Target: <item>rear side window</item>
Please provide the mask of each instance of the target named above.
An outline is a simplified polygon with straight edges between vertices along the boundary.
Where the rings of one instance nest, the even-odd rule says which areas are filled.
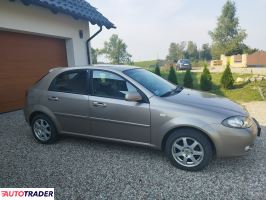
[[[81,70],[78,71],[74,70],[76,71],[63,72],[63,73],[58,75],[52,82],[49,88],[49,91],[53,91],[60,92],[78,94],[87,94],[87,71]]]

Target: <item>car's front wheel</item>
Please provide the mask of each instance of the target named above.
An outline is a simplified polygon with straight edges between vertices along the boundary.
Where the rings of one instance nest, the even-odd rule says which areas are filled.
[[[47,144],[55,142],[57,138],[57,131],[53,123],[49,117],[43,114],[39,114],[35,116],[31,122],[31,126],[34,137],[38,142],[45,144]]]
[[[177,168],[190,171],[198,171],[204,169],[210,162],[213,156],[213,151],[212,146],[208,138],[203,134],[201,132],[194,129],[182,128],[177,130],[169,136],[166,142],[165,149],[166,154],[170,160]]]

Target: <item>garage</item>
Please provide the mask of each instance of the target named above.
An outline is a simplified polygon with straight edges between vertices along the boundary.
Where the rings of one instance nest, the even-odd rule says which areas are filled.
[[[12,111],[20,109],[24,106],[24,99],[26,90],[48,72],[52,68],[60,66],[67,67],[73,67],[91,64],[91,60],[90,43],[93,38],[102,31],[104,27],[107,29],[115,28],[114,24],[101,14],[98,10],[85,0],[74,1],[56,0],[0,0],[0,92],[1,96],[0,101],[0,113]],[[100,29],[92,35],[90,35],[90,26],[97,25]]]
[[[1,96],[0,101],[0,112],[6,112],[22,108],[24,104],[25,92],[29,87],[37,81],[51,69],[56,66],[68,66],[65,40],[61,39],[28,34],[4,31],[0,31],[0,53],[1,57],[0,62],[0,92]]]

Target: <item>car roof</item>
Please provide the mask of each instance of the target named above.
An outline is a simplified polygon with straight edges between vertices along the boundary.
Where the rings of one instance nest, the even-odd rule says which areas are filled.
[[[108,70],[117,71],[121,72],[127,70],[140,68],[141,67],[126,65],[119,65],[103,64],[98,64],[96,65],[79,66],[75,67],[57,67],[50,70],[50,72],[60,70],[65,71],[79,69],[101,69]]]
[[[122,71],[120,72],[127,70],[133,69],[140,68],[140,67],[128,65],[119,65],[103,64],[96,64],[98,65],[93,65],[93,67],[97,68],[101,68],[102,70],[102,68],[115,70],[118,71]]]

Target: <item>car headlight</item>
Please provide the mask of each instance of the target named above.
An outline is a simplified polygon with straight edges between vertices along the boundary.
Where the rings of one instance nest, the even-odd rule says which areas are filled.
[[[222,121],[222,124],[225,126],[233,128],[247,128],[251,127],[252,123],[252,119],[250,117],[238,116],[232,116],[234,117],[230,117]]]

